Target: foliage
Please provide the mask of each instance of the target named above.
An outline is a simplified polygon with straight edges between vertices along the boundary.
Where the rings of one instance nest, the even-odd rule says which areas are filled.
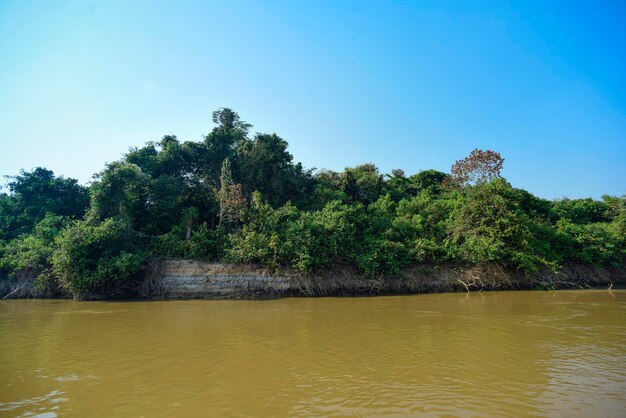
[[[568,258],[583,263],[601,265],[608,263],[620,263],[626,255],[624,243],[626,234],[619,220],[615,223],[593,223],[582,225],[575,224],[568,220],[562,218],[557,223],[556,227],[558,232],[567,236],[567,245],[566,249]]]
[[[242,189],[240,184],[235,184],[232,178],[232,172],[229,158],[223,160],[220,178],[220,188],[217,195],[219,206],[219,226],[224,227],[233,225],[237,226],[242,212],[246,205],[246,201],[243,196]]]
[[[89,199],[87,189],[79,185],[76,180],[62,177],[55,177],[52,171],[39,167],[30,172],[22,171],[19,176],[9,177],[8,187],[10,194],[0,194],[0,240],[10,240],[22,234],[31,232],[35,225],[49,213],[70,218],[81,218],[89,204]]]
[[[504,160],[499,153],[489,150],[485,151],[478,149],[474,149],[469,156],[461,160],[456,161],[452,167],[449,179],[450,184],[461,188],[473,185],[479,186],[501,177],[500,173],[502,169]]]
[[[237,150],[238,157],[236,171],[246,195],[250,196],[255,190],[261,192],[273,206],[281,205],[289,201],[297,203],[307,203],[309,194],[312,190],[313,182],[311,172],[304,170],[300,163],[293,164],[293,156],[287,151],[288,143],[276,134],[257,134],[253,140],[247,140],[241,143]]]
[[[52,265],[51,261],[54,248],[55,239],[59,236],[63,228],[67,223],[67,218],[48,213],[35,227],[31,234],[24,234],[13,240],[4,248],[3,254],[0,260],[0,267],[10,272],[13,277],[35,278],[37,284],[42,288],[54,286],[54,276],[52,272]]]
[[[176,227],[168,233],[156,237],[152,247],[152,253],[156,258],[167,259],[176,258],[202,260],[205,261],[214,261],[223,256],[226,237],[221,229],[213,229],[204,222],[194,230],[189,239],[186,238],[186,230],[184,233],[182,227]]]
[[[314,172],[295,162],[286,141],[274,133],[248,135],[252,127],[230,108],[220,108],[211,115],[216,126],[199,142],[181,140],[170,134],[139,148],[131,148],[121,160],[107,164],[88,188],[41,168],[9,178],[9,193],[0,194],[0,277],[35,277],[43,285],[54,286],[57,282],[78,298],[87,293],[110,296],[123,295],[135,286],[146,259],[180,258],[262,264],[277,270],[288,267],[307,273],[338,264],[352,265],[370,277],[400,275],[404,267],[416,263],[497,263],[527,271],[570,261],[598,265],[618,265],[626,259],[626,197],[604,196],[602,200],[586,199],[545,200],[510,185],[501,176],[504,158],[496,152],[476,150],[453,165],[450,174],[431,169],[409,175],[399,168],[385,175],[371,162],[339,171],[323,170]]]
[[[132,228],[131,220],[118,216],[100,222],[94,219],[87,219],[73,222],[65,228],[57,240],[55,250],[52,256],[53,272],[58,278],[62,286],[77,298],[87,293],[92,293],[111,296],[121,292],[130,285],[129,281],[133,279],[141,267],[144,257],[139,248],[139,236]]]
[[[90,188],[91,200],[91,209],[96,217],[101,220],[113,217],[121,216],[130,219],[135,227],[140,228],[147,215],[149,178],[137,165],[125,162],[115,162],[110,164],[101,172],[95,176],[96,180]]]
[[[462,204],[458,205],[453,216],[454,220],[454,225],[452,230],[454,243],[458,246],[459,255],[462,259],[476,264],[488,261],[503,261],[528,270],[534,270],[544,261],[531,251],[530,242],[532,236],[529,226],[529,220],[520,208],[519,203],[513,199],[512,188],[504,180],[498,179],[481,187],[473,188],[462,194],[461,200]]]
[[[346,168],[343,175],[344,191],[353,201],[368,204],[377,200],[382,193],[383,177],[379,174],[378,169],[374,164],[364,164],[353,168]]]
[[[435,170],[425,170],[409,177],[409,183],[408,190],[411,195],[415,195],[423,190],[427,191],[430,195],[439,195],[442,191],[442,186],[449,176],[448,174]]]
[[[588,198],[586,199],[574,199],[576,200],[564,199],[556,202],[553,206],[553,211],[557,218],[562,218],[576,224],[585,224],[601,222],[610,222],[611,218],[610,213],[611,209],[609,205],[602,201],[598,201]]]

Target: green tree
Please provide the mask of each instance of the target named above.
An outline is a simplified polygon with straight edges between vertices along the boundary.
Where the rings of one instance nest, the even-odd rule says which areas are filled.
[[[611,207],[604,202],[588,198],[586,199],[574,199],[576,200],[565,199],[559,200],[553,203],[553,210],[558,218],[563,218],[571,222],[578,224],[583,224],[601,222],[609,222],[611,219]]]
[[[442,191],[442,186],[448,177],[448,174],[435,170],[424,170],[414,175],[410,176],[408,189],[411,195],[415,195],[424,189],[431,194],[440,194]]]
[[[231,162],[237,160],[236,150],[239,145],[247,140],[248,131],[252,125],[242,121],[237,113],[228,108],[222,108],[213,112],[213,122],[218,125],[205,137],[204,145],[205,151],[202,155],[202,159],[200,163],[206,181],[215,187],[219,187],[219,179],[221,167],[224,160],[229,159]]]
[[[197,224],[199,216],[199,210],[195,207],[191,207],[186,209],[183,213],[183,221],[185,228],[185,239],[188,240],[191,238],[191,234],[193,226]]]
[[[463,259],[472,263],[480,263],[488,261],[499,261],[532,270],[537,268],[544,261],[531,251],[530,241],[532,237],[529,227],[529,221],[513,197],[513,191],[509,184],[503,180],[497,180],[469,190],[463,195],[461,203],[455,211],[452,231],[454,243],[458,246],[459,254]]]
[[[243,196],[242,189],[240,184],[235,184],[232,178],[232,171],[229,159],[225,159],[223,163],[220,178],[220,188],[217,194],[219,205],[219,227],[238,226],[242,211],[245,207],[246,201]]]
[[[90,188],[91,200],[91,209],[100,220],[118,216],[126,217],[131,220],[134,227],[138,229],[144,226],[147,218],[148,208],[149,185],[150,179],[137,165],[125,162],[115,162],[107,165],[106,169],[95,176],[96,180]]]
[[[0,195],[0,239],[12,239],[21,234],[30,232],[34,227],[41,220],[49,213],[72,218],[82,217],[89,203],[89,199],[87,189],[78,184],[76,180],[62,177],[55,177],[52,171],[39,167],[30,172],[22,171],[19,176],[9,177],[11,181],[7,184],[11,195]]]
[[[137,288],[137,276],[145,258],[145,254],[141,250],[140,236],[132,229],[131,222],[125,217],[112,217],[100,222],[94,219],[89,219],[73,222],[64,230],[57,240],[57,245],[52,256],[53,271],[63,287],[78,299],[90,294],[111,297],[128,295],[129,291]]]
[[[373,164],[368,163],[357,166],[353,168],[346,168],[343,175],[344,189],[347,195],[351,197],[354,201],[369,204],[377,200],[380,196],[382,192],[383,178],[379,173],[377,167]]]
[[[250,196],[252,192],[257,191],[268,197],[271,204],[278,206],[288,201],[298,203],[306,199],[313,188],[311,173],[302,169],[302,164],[293,164],[293,157],[287,150],[287,142],[275,134],[257,134],[253,140],[242,142],[238,149],[238,175],[246,195]]]
[[[56,290],[56,283],[52,268],[52,256],[54,249],[55,241],[68,221],[66,218],[48,213],[34,228],[32,233],[24,234],[13,240],[4,248],[4,253],[0,260],[0,267],[9,272],[12,277],[31,279],[35,278],[37,284],[41,289]]]

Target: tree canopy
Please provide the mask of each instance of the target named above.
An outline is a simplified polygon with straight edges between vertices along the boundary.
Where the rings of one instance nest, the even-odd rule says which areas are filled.
[[[384,174],[371,162],[337,171],[305,169],[288,150],[288,143],[275,133],[250,133],[252,126],[231,109],[222,107],[211,114],[215,125],[202,141],[182,141],[172,134],[129,151],[119,160],[104,165],[87,188],[42,167],[9,178],[8,193],[0,193],[0,278],[33,277],[42,285],[79,296],[92,292],[114,296],[133,286],[151,261],[169,258],[261,263],[274,269],[293,268],[308,273],[338,264],[353,265],[369,277],[399,276],[405,266],[422,263],[499,264],[523,271],[533,271],[543,266],[554,267],[569,261],[598,265],[621,264],[626,256],[626,198],[606,196],[601,200],[579,199],[544,200],[511,185],[502,176],[504,158],[495,151],[476,150],[453,165],[448,173],[430,169],[410,174],[398,168]]]

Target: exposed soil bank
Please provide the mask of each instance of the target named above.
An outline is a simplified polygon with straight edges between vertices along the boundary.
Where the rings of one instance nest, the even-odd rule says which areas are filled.
[[[168,260],[156,264],[140,285],[125,297],[141,299],[257,299],[287,296],[349,296],[493,290],[559,289],[605,287],[626,285],[626,267],[616,268],[604,268],[570,263],[563,265],[557,272],[547,269],[534,273],[524,273],[504,269],[496,264],[477,266],[439,265],[420,265],[405,269],[399,277],[366,278],[352,267],[338,266],[315,275],[305,275],[287,270],[277,273],[261,266],[208,263],[186,260]],[[21,298],[70,297],[35,289],[31,280],[23,279],[19,281],[0,281],[0,298]],[[103,299],[97,295],[85,295],[84,299]]]
[[[548,269],[532,274],[525,274],[515,271],[507,271],[495,264],[467,267],[455,265],[428,266],[422,265],[405,269],[400,277],[383,277],[368,279],[351,267],[336,267],[315,275],[302,275],[289,270],[275,275],[269,270],[258,266],[205,263],[183,260],[170,260],[162,263],[160,272],[152,280],[146,293],[150,297],[169,299],[200,298],[261,298],[287,296],[340,296],[421,293],[490,290],[587,288],[626,284],[626,268],[609,269],[573,264],[564,265],[557,273]]]

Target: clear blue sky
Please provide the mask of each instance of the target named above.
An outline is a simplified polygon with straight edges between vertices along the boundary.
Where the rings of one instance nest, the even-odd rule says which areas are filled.
[[[44,166],[85,183],[109,161],[118,160],[127,149],[173,132],[182,140],[199,140],[211,129],[210,112],[223,105],[234,109],[259,132],[275,132],[288,141],[293,155],[307,167],[339,169],[365,162],[375,162],[383,173],[400,167],[410,174],[429,167],[444,171],[475,148],[494,149],[506,157],[504,174],[512,184],[548,198],[618,195],[626,194],[626,3],[622,1],[472,1],[464,2],[428,1],[176,1],[0,1],[0,174],[16,175],[20,169]]]

